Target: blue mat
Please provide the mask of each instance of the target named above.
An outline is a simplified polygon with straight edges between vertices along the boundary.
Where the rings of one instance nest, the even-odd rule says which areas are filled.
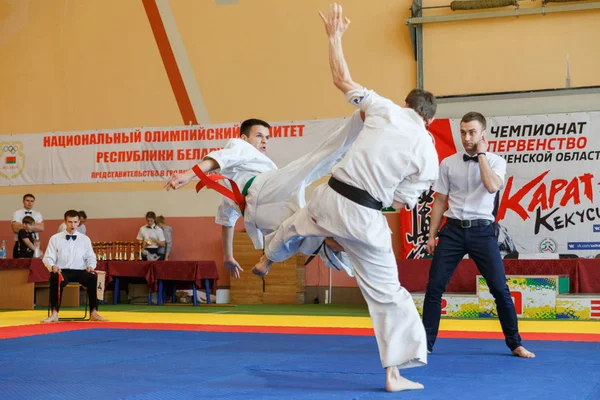
[[[0,340],[0,399],[158,399],[324,399],[453,399],[468,400],[521,399],[600,400],[600,343],[586,343],[535,341],[527,343],[529,349],[537,353],[537,359],[527,360],[509,356],[502,340],[440,339],[427,367],[404,370],[405,377],[425,384],[425,390],[392,394],[384,392],[384,372],[380,364],[375,339],[371,337],[312,335],[296,335],[94,329],[12,339]]]

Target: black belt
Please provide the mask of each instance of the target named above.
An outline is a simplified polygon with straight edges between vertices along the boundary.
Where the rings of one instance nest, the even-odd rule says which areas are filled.
[[[347,184],[342,182],[338,180],[333,177],[331,177],[328,183],[331,188],[339,194],[348,199],[358,204],[372,209],[379,210],[383,210],[383,204],[379,201],[374,198],[366,191]]]
[[[462,220],[451,218],[447,218],[447,222],[451,224],[459,226],[462,228],[480,227],[487,226],[493,224],[493,221],[485,219],[469,220]]]

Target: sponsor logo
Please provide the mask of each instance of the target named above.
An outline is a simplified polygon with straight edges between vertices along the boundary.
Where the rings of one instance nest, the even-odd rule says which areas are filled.
[[[22,142],[0,142],[0,178],[9,179],[15,178],[23,172],[25,165],[25,155],[23,152],[23,146]]]
[[[549,238],[544,238],[540,243],[540,244],[539,248],[541,253],[555,253],[556,251],[556,243],[553,239]]]

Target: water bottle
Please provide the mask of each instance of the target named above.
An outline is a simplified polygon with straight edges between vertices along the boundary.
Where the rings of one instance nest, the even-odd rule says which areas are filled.
[[[0,247],[0,259],[6,259],[6,244],[5,240],[2,240]]]
[[[41,258],[41,251],[39,238],[34,241],[34,248],[35,246],[34,254],[34,258]]]

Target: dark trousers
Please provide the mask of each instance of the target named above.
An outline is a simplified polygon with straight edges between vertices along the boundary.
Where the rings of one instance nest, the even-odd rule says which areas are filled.
[[[462,258],[467,254],[472,258],[481,274],[486,280],[489,289],[495,300],[497,311],[507,345],[512,351],[521,345],[521,338],[518,331],[518,325],[516,311],[506,281],[503,262],[499,250],[494,224],[478,227],[464,228],[446,223],[438,233],[439,241],[432,260],[423,308],[423,321],[427,336],[427,344],[428,350],[432,350],[438,333],[441,315],[441,304],[442,296],[453,274]]]
[[[77,270],[63,269],[61,271],[64,280],[61,282],[60,289],[60,296],[61,300],[64,288],[69,282],[75,282],[79,283],[87,289],[90,310],[97,309],[97,296],[96,291],[97,279],[97,275],[83,270]],[[60,308],[60,304],[58,300],[58,274],[51,272],[50,277],[50,300],[52,309],[56,309],[58,311]]]

